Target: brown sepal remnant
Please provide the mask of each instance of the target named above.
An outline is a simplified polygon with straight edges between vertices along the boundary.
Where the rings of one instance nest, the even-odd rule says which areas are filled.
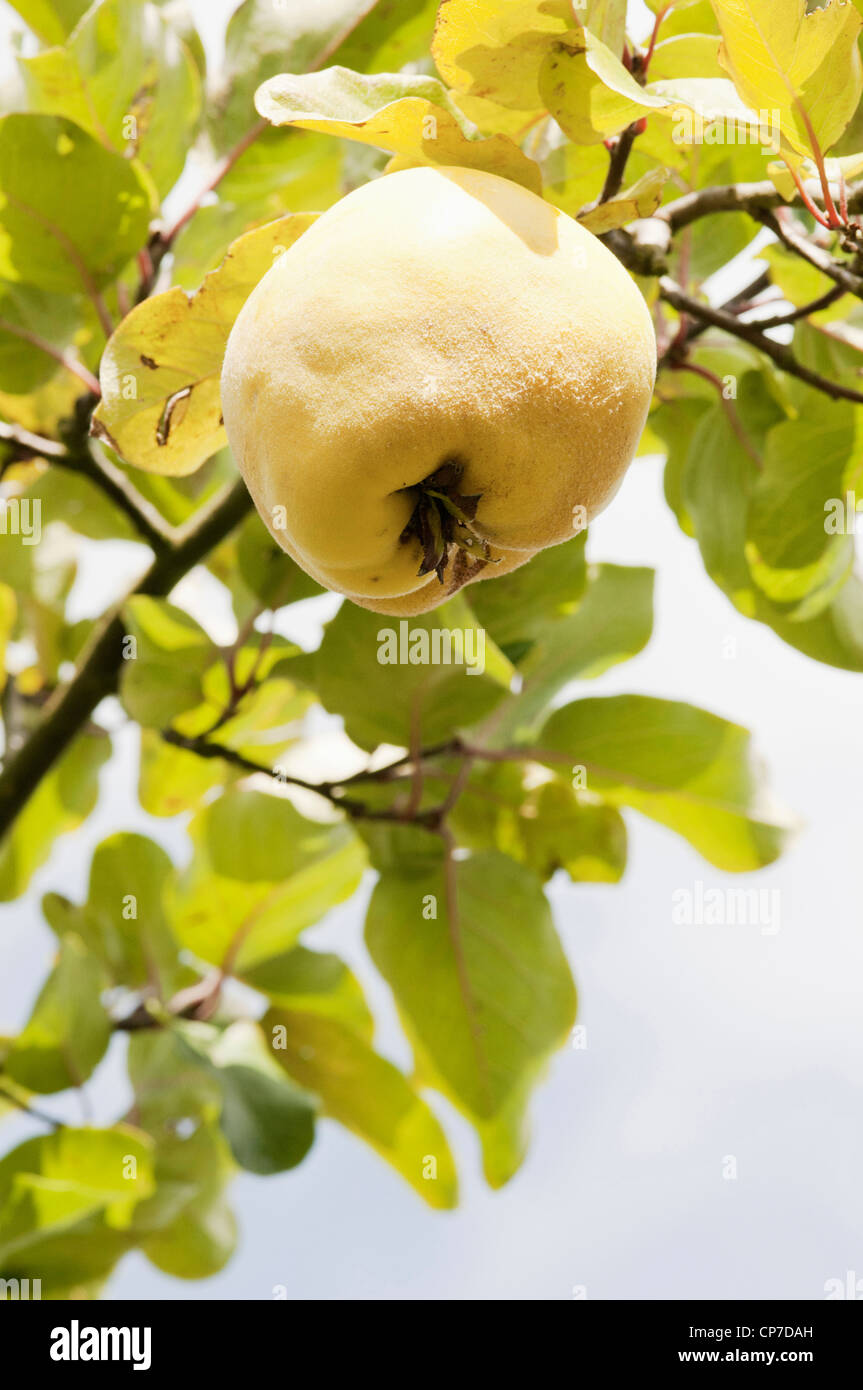
[[[490,562],[489,544],[476,531],[473,524],[481,495],[464,496],[458,491],[463,469],[455,460],[448,460],[413,489],[417,494],[415,509],[401,537],[403,542],[414,536],[419,539],[424,554],[418,574],[421,578],[435,571],[442,586],[445,582],[446,572],[455,548],[456,557],[462,550],[483,564]]]

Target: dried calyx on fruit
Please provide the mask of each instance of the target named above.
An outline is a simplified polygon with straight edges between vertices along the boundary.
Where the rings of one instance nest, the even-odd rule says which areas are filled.
[[[423,577],[434,572],[442,585],[454,546],[484,564],[490,562],[490,545],[472,526],[481,496],[463,496],[458,490],[463,470],[457,462],[449,460],[412,490],[417,494],[415,509],[400,538],[404,544],[413,536],[420,541],[423,556],[417,577]]]

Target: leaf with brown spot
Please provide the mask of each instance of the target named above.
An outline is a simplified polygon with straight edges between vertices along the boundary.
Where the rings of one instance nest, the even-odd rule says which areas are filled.
[[[173,476],[188,475],[225,444],[219,381],[224,349],[235,318],[253,288],[273,264],[274,256],[287,250],[315,220],[315,213],[289,215],[246,233],[232,243],[222,264],[206,276],[200,289],[191,296],[177,286],[142,302],[127,315],[108,343],[101,364],[102,399],[93,417],[93,433],[107,441],[126,462],[151,472]]]

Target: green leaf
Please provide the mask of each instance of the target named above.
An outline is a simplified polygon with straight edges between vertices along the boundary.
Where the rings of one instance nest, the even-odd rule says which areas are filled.
[[[584,21],[584,25],[604,43],[615,55],[621,56],[624,48],[627,14],[627,0],[586,0],[585,4],[579,5],[575,11],[577,19]]]
[[[443,869],[420,875],[384,874],[373,892],[366,923],[366,941],[375,964],[392,988],[410,1035],[443,1087],[471,1117],[486,1121],[499,1115],[529,1072],[562,1042],[574,1020],[576,991],[539,882],[532,873],[501,854],[484,853],[454,865],[454,892],[448,895]]]
[[[370,863],[378,871],[397,870],[405,872],[424,872],[439,865],[443,859],[443,846],[440,836],[420,826],[359,819],[356,828],[368,848]],[[388,796],[383,787],[367,784],[363,792],[366,802],[374,807],[379,796],[384,807],[391,802],[391,792]],[[429,777],[425,784],[426,789],[435,786],[435,780]]]
[[[62,519],[63,524],[77,535],[93,540],[141,540],[130,519],[106,496],[97,483],[67,468],[52,467],[36,479],[27,490],[26,496],[40,500],[43,516]]]
[[[443,1130],[434,1115],[398,1069],[370,1048],[364,1039],[340,1021],[311,1012],[278,1008],[270,1010],[261,1022],[262,1032],[270,1039],[274,1057],[283,1069],[307,1090],[321,1097],[322,1113],[338,1121],[368,1143],[400,1173],[433,1208],[447,1209],[457,1205],[457,1181],[454,1162]]]
[[[336,203],[348,189],[365,179],[351,180],[346,164],[346,147],[337,137],[290,129],[266,126],[219,183],[219,197],[224,201],[208,208],[212,218],[219,212],[223,220],[231,210],[247,219],[232,232],[219,231],[220,222],[215,220],[215,233],[220,236],[212,264],[218,264],[227,240],[252,224],[289,212],[321,212]],[[207,208],[198,211],[189,227],[201,222]],[[178,254],[185,256],[187,243],[178,242]],[[199,275],[195,280],[182,283],[198,284],[203,276]],[[363,149],[362,154],[375,158],[373,152]]]
[[[88,8],[88,0],[10,0],[10,5],[24,20],[37,36],[45,43],[62,43]]]
[[[688,32],[667,38],[656,45],[651,59],[650,70],[651,80],[656,81],[697,78],[722,78],[722,72],[718,59],[719,43],[714,35],[695,32]],[[661,33],[666,33],[664,24]]]
[[[6,657],[7,645],[14,634],[18,610],[17,601],[14,589],[4,583],[0,582],[0,694],[6,685]]]
[[[48,856],[54,839],[78,826],[92,812],[98,797],[98,771],[110,755],[110,744],[106,734],[85,734],[75,741],[52,770],[41,781],[0,846],[0,901],[8,901],[23,894],[32,875]]]
[[[7,282],[0,285],[0,389],[18,395],[28,394],[55,376],[60,369],[55,357],[21,336],[22,332],[31,334],[55,348],[67,349],[79,333],[86,337],[88,331],[82,327],[86,315],[77,297],[44,291],[34,286]]]
[[[196,1280],[210,1277],[222,1270],[233,1255],[237,1241],[237,1223],[220,1184],[214,1183],[205,1186],[203,1191],[188,1201],[171,1224],[154,1232],[141,1242],[142,1250],[156,1267],[172,1277]],[[205,1142],[212,1143],[207,1131],[201,1131],[208,1136]]]
[[[620,696],[579,700],[554,712],[540,733],[544,762],[558,772],[564,759],[587,772],[587,787],[612,804],[631,806],[683,836],[710,862],[727,871],[742,872],[760,867],[778,858],[790,827],[788,819],[767,802],[750,748],[750,734],[744,729],[692,705],[640,696]]]
[[[712,0],[723,38],[719,61],[732,78],[743,101],[754,110],[778,111],[782,149],[795,155],[814,154],[812,138],[825,154],[840,138],[863,96],[863,67],[857,45],[862,20],[851,5],[834,3],[806,14],[806,0]]]
[[[135,1209],[133,1226],[144,1253],[158,1268],[175,1277],[199,1280],[217,1273],[229,1260],[236,1242],[236,1223],[225,1197],[225,1186],[237,1171],[219,1124],[222,1105],[222,1090],[218,1075],[206,1060],[196,1060],[174,1030],[162,1029],[133,1033],[129,1042],[129,1076],[135,1091],[136,1113],[140,1126],[151,1135],[156,1146],[155,1193]]]
[[[179,1034],[192,1057],[204,1059],[216,1072],[222,1091],[221,1125],[235,1160],[246,1170],[262,1175],[283,1171],[299,1164],[313,1144],[315,1110],[311,1099],[288,1080],[275,1061],[259,1026],[250,1020],[233,1023],[222,1033],[205,1025],[176,1025]]]
[[[367,1042],[372,1042],[373,1021],[358,981],[349,969],[337,956],[297,946],[283,954],[263,961],[246,969],[242,977],[244,982],[267,996],[272,1003],[293,1013],[307,1011],[345,1026]]]
[[[228,582],[232,592],[235,613],[240,624],[263,607],[275,610],[324,592],[276,543],[256,513],[251,512],[228,543],[230,549]]]
[[[683,480],[690,451],[691,442],[699,421],[710,408],[708,403],[698,398],[686,396],[665,401],[649,416],[648,427],[662,442],[666,456],[664,479],[665,498],[685,535],[694,536],[694,524],[686,509],[683,488]]]
[[[389,151],[398,158],[390,168],[425,164],[476,168],[510,179],[538,194],[541,190],[541,175],[538,165],[522,153],[515,141],[500,133],[483,139],[455,104],[446,87],[435,78],[410,75],[379,74],[368,78],[335,65],[320,72],[296,76],[285,73],[270,79],[257,90],[255,101],[259,114],[276,126],[291,125],[369,144]]]
[[[0,1160],[0,1268],[4,1272],[23,1257],[27,1247],[40,1239],[66,1231],[94,1213],[101,1213],[109,1227],[122,1232],[129,1224],[135,1205],[153,1193],[152,1143],[144,1133],[123,1124],[108,1129],[82,1128],[62,1128],[54,1133],[26,1141]]]
[[[642,87],[612,51],[587,29],[576,29],[552,40],[540,69],[540,89],[547,108],[571,140],[584,145],[595,144],[645,116],[656,114],[669,118],[697,116],[707,126],[720,118],[756,128],[759,119],[741,100],[728,79],[693,77],[656,81]]]
[[[653,628],[653,571],[647,568],[603,565],[589,569],[587,589],[576,608],[547,629],[520,662],[521,688],[487,723],[497,747],[512,741],[523,742],[535,735],[554,696],[571,680],[595,678],[615,664],[630,659],[646,646]]]
[[[834,287],[830,279],[802,258],[777,243],[769,246],[759,252],[759,257],[768,262],[772,282],[780,288],[784,297],[795,307],[801,307],[817,300]],[[818,325],[847,316],[849,300],[845,298],[809,317],[810,323]],[[838,161],[827,161],[829,166]]]
[[[439,11],[432,52],[438,70],[449,86],[462,93],[492,100],[506,107],[527,113],[541,110],[543,105],[538,88],[539,69],[552,37],[564,32],[572,22],[572,12],[566,3],[549,3],[545,0],[518,0],[502,5],[495,0],[443,0]],[[599,28],[605,28],[599,10],[608,8],[607,0],[592,0],[590,8]]]
[[[649,171],[618,195],[579,217],[580,223],[597,236],[601,236],[634,220],[651,216],[659,206],[662,200],[663,189],[669,177],[669,171],[658,168]]]
[[[673,7],[663,20],[662,31],[663,36],[667,37],[678,34],[702,34],[719,35],[719,28],[710,0],[676,0]],[[665,8],[667,0],[644,0],[648,7],[654,14]]]
[[[203,698],[202,684],[204,672],[214,659],[215,649],[207,634],[187,613],[164,600],[138,595],[128,599],[122,611],[127,628],[126,649],[129,653],[121,673],[121,698],[128,713],[142,724],[161,729],[169,726],[177,715],[199,705]]]
[[[749,246],[753,239],[753,227],[751,219],[745,214],[732,213],[719,219],[706,219],[693,225],[691,229],[690,252],[690,273],[699,283],[719,271],[725,265]]]
[[[50,48],[20,61],[25,80],[29,110],[69,118],[107,147],[127,158],[138,156],[150,172],[158,191],[167,192],[182,172],[201,108],[200,76],[186,47],[155,7],[144,0],[103,0],[80,20],[64,47]]]
[[[136,1112],[141,1127],[155,1138],[157,1155],[161,1154],[169,1137],[178,1135],[181,1119],[194,1122],[182,1128],[193,1132],[194,1126],[218,1119],[221,1105],[221,1085],[206,1056],[191,1055],[178,1030],[171,1028],[155,1028],[132,1033],[129,1039],[128,1062],[129,1079],[135,1093]],[[191,1171],[187,1176],[194,1184],[197,1175]],[[211,1032],[205,1028],[202,1037],[209,1038]]]
[[[526,802],[522,833],[525,849],[524,862],[545,880],[558,869],[563,869],[574,882],[619,882],[626,864],[627,844],[625,823],[616,808],[578,797],[569,784],[556,780],[535,789]]]
[[[135,1244],[135,1234],[109,1226],[99,1210],[66,1228],[41,1234],[38,1229],[33,1231],[31,1238],[20,1243],[14,1252],[5,1257],[0,1252],[0,1269],[4,1278],[39,1280],[41,1297],[47,1299],[94,1300],[101,1296],[106,1281],[119,1261]]]
[[[608,171],[608,151],[601,145],[576,145],[564,138],[543,160],[544,197],[569,215],[576,217],[587,204],[594,202],[600,197]]]
[[[411,720],[417,720],[425,744],[435,743],[479,721],[501,702],[512,676],[512,667],[479,627],[462,594],[430,613],[397,622],[345,603],[326,629],[321,648],[301,663],[327,711],[344,716],[347,733],[362,748],[375,749],[382,741],[408,748],[411,740]]]
[[[16,114],[0,118],[0,276],[7,280],[25,282],[56,293],[91,293],[109,283],[147,240],[151,204],[146,186],[130,161],[104,148],[78,126],[55,116]]]
[[[41,991],[25,1028],[14,1041],[5,1061],[5,1070],[17,1084],[39,1093],[51,1093],[82,1085],[87,1080],[106,1052],[111,1036],[110,1020],[100,1000],[104,983],[102,968],[77,936],[67,935],[61,942],[58,960]]]
[[[204,807],[188,827],[195,849],[194,857],[171,896],[171,919],[177,938],[200,958],[221,966],[228,956],[239,973],[292,947],[301,931],[355,891],[366,862],[361,842],[347,823],[323,824],[305,819],[283,797],[235,788]]]
[[[231,327],[246,298],[273,263],[273,257],[290,247],[315,219],[313,214],[296,214],[252,230],[232,243],[220,267],[207,275],[201,288],[191,298],[179,286],[141,302],[125,317],[107,345],[100,368],[103,397],[93,417],[93,431],[129,463],[147,471],[174,476],[186,476],[222,447],[226,439],[221,413],[219,378],[224,350]]]
[[[163,902],[166,885],[174,867],[161,846],[141,834],[116,833],[100,843],[92,856],[87,900],[80,908],[55,892],[47,894],[43,900],[43,911],[54,932],[61,937],[74,930],[106,971],[112,984],[135,990],[150,985],[162,999],[169,997],[180,984],[180,971],[176,946],[166,920]]]
[[[587,582],[585,547],[587,532],[583,531],[571,541],[542,550],[526,564],[490,583],[486,582],[471,586],[468,600],[472,610],[499,648],[517,662],[527,648],[547,635],[559,621],[572,613],[583,595]]]
[[[657,95],[640,86],[615,55],[596,35],[583,28],[577,28],[553,40],[544,53],[539,75],[539,89],[545,106],[571,140],[578,144],[588,145],[602,142],[607,136],[619,132],[632,122],[651,112],[668,108],[672,104],[666,97]]]
[[[475,770],[449,820],[460,845],[473,850],[495,849],[532,869],[543,882],[557,870],[563,868],[574,882],[618,882],[626,865],[627,848],[625,823],[617,809],[575,792],[570,784],[558,778],[535,785],[536,766],[532,764],[494,763]]]
[[[778,424],[767,436],[764,471],[755,485],[748,534],[753,573],[760,587],[775,601],[794,601],[809,597],[826,586],[826,602],[831,599],[834,576],[844,579],[853,560],[853,538],[845,534],[832,534],[828,529],[828,514],[832,502],[844,504],[846,489],[851,487],[850,477],[859,465],[863,413],[849,403],[828,400],[819,392],[807,390],[800,400],[800,418]]]
[[[202,759],[195,754],[165,742],[159,732],[153,729],[142,728],[138,794],[141,807],[151,816],[168,817],[196,808],[206,793],[228,780],[229,770],[222,762]]]
[[[360,72],[397,72],[408,64],[427,59],[440,0],[377,0],[376,4],[366,8],[366,13],[331,56],[333,61],[344,67]]]
[[[749,502],[758,472],[757,455],[753,458],[754,446],[745,447],[732,426],[726,409],[717,403],[704,412],[693,432],[681,485],[683,505],[692,522],[707,572],[741,612],[753,617],[754,603],[752,579],[745,555],[746,535]]]
[[[757,615],[760,620],[766,623],[788,644],[816,661],[845,670],[857,672],[863,671],[863,582],[855,575],[851,575],[827,608],[807,621],[793,620],[765,598],[759,600]]]
[[[213,104],[211,127],[219,150],[228,150],[255,122],[254,95],[257,88],[268,78],[282,72],[302,73],[322,66],[365,18],[372,7],[367,0],[331,0],[324,6],[310,6],[306,0],[283,0],[276,6],[269,0],[244,0],[231,17],[225,37],[225,60],[220,87]]]
[[[236,712],[226,718],[232,697],[226,664],[221,659],[208,668],[203,679],[204,703],[196,711],[178,719],[178,727],[185,733],[207,732],[218,719],[220,728],[211,741],[236,751],[264,769],[278,768],[287,750],[298,741],[301,729],[300,721],[314,701],[311,693],[297,688],[287,677],[298,649],[278,638],[272,639],[265,652],[261,651],[266,638],[256,633],[253,639],[236,653],[233,662],[234,680],[241,690],[247,682],[250,690],[240,699]],[[223,768],[223,781],[232,775],[230,766]]]

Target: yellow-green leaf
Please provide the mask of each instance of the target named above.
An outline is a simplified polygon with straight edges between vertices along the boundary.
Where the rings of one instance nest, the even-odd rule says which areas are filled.
[[[650,64],[650,76],[652,81],[695,78],[715,78],[723,76],[718,60],[719,42],[716,36],[698,33],[687,33],[676,35],[656,45]]]
[[[321,1099],[323,1113],[340,1122],[377,1150],[433,1208],[446,1209],[457,1205],[457,1180],[454,1162],[444,1133],[435,1115],[396,1066],[374,1051],[363,1038],[343,1022],[308,1011],[275,1008],[262,1019],[262,1030],[273,1047],[273,1056],[294,1080]]]
[[[397,158],[391,168],[425,164],[476,168],[511,179],[537,193],[542,189],[539,166],[525,155],[509,137],[500,133],[482,139],[441,83],[431,78],[388,74],[366,77],[335,66],[321,72],[299,75],[283,74],[264,83],[256,93],[256,107],[261,115],[275,125],[292,125],[357,141],[389,151]]]
[[[737,126],[758,126],[758,116],[744,104],[730,79],[715,76],[690,76],[659,80],[642,87],[603,42],[587,30],[579,29],[552,40],[540,74],[540,88],[548,109],[571,140],[582,146],[597,143],[618,132],[637,119],[654,114],[677,120],[685,118],[693,128],[674,132],[674,142],[685,144],[701,138],[704,127],[719,119],[732,122]],[[693,124],[693,116],[698,118],[697,129]]]
[[[499,0],[443,0],[438,15],[432,51],[438,70],[452,88],[475,97],[491,98],[503,106],[521,111],[536,111],[542,107],[537,78],[551,37],[563,33],[572,23],[572,7],[557,0],[512,0],[502,5]]]
[[[578,144],[594,144],[623,129],[633,121],[650,112],[667,108],[669,101],[642,88],[612,52],[590,31],[580,28],[553,40],[542,63],[539,80],[540,92],[547,108],[570,138]]]
[[[193,471],[224,445],[226,436],[222,422],[219,383],[223,352],[233,322],[252,289],[273,264],[273,257],[290,247],[315,219],[315,213],[289,215],[245,234],[231,245],[221,266],[207,275],[200,289],[191,296],[178,287],[146,300],[131,311],[109,341],[101,365],[102,400],[95,414],[93,431],[112,446],[125,461],[150,472],[180,477]]]
[[[14,590],[8,585],[0,582],[0,693],[6,684],[6,674],[5,661],[7,644],[13,634],[17,613],[17,602]]]
[[[825,160],[825,170],[830,184],[838,184],[840,178],[850,181],[859,177],[863,169],[863,153],[857,153]],[[778,192],[788,202],[793,201],[797,195],[797,187],[788,165],[780,160],[768,164],[767,172]],[[818,178],[818,171],[814,161],[807,159],[799,163],[795,160],[795,167],[804,182]]]
[[[722,34],[719,60],[734,82],[743,101],[755,111],[778,111],[782,148],[803,156],[815,153],[814,140],[825,154],[841,137],[863,96],[863,67],[857,45],[862,20],[853,6],[838,0],[806,14],[806,0],[712,0]]]
[[[596,235],[601,235],[636,219],[651,216],[661,202],[663,188],[669,176],[668,171],[662,168],[656,168],[643,175],[636,183],[622,193],[579,217],[581,224]]]

